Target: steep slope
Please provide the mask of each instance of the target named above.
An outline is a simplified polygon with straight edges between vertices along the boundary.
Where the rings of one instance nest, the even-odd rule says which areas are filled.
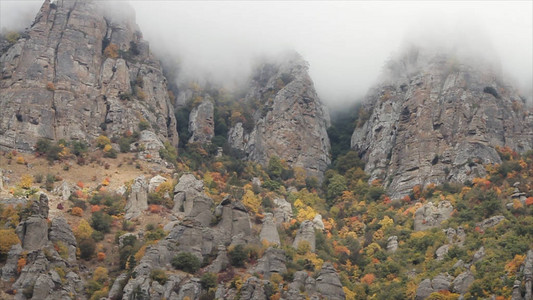
[[[325,108],[319,99],[311,79],[308,73],[308,64],[297,53],[291,53],[278,61],[262,64],[253,75],[245,100],[256,107],[253,117],[253,130],[247,133],[242,123],[238,123],[230,130],[228,141],[232,147],[244,151],[249,159],[256,161],[262,164],[267,164],[271,156],[277,156],[287,161],[289,165],[303,167],[310,176],[323,177],[323,173],[330,162],[329,153],[330,145],[326,130],[329,123],[329,116]]]
[[[486,173],[481,164],[501,163],[496,147],[509,147],[519,152],[533,148],[533,112],[526,107],[524,101],[513,87],[508,84],[485,63],[477,63],[460,59],[452,54],[443,54],[412,48],[399,58],[389,63],[386,79],[368,94],[362,115],[368,115],[368,121],[354,131],[351,142],[352,148],[359,151],[367,162],[366,170],[371,176],[370,180],[382,179],[392,196],[399,197],[409,193],[414,186],[451,181],[463,182],[474,177],[483,177]]]
[[[113,16],[108,13],[117,10],[106,9],[103,2],[90,1],[60,0],[53,3],[46,0],[29,31],[27,38],[22,38],[0,58],[1,81],[0,110],[0,148],[30,151],[38,138],[61,139],[92,140],[102,134],[112,136],[136,130],[141,121],[147,122],[161,140],[168,139],[176,145],[178,138],[172,104],[167,93],[166,83],[159,62],[155,60],[134,21],[134,13],[126,7],[120,7],[123,16]]]

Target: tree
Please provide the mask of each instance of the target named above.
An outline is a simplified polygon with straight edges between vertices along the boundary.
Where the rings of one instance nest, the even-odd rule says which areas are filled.
[[[271,156],[268,166],[267,171],[271,179],[278,179],[280,178],[284,168],[283,167],[281,160],[276,156]]]
[[[231,265],[238,267],[243,267],[246,259],[248,258],[248,254],[244,247],[244,246],[239,244],[229,250],[228,254],[229,256]]]
[[[111,216],[101,211],[98,211],[92,214],[91,224],[94,229],[102,232],[107,233],[110,231],[110,228],[112,220]]]
[[[194,273],[200,268],[201,264],[200,260],[194,255],[190,253],[186,252],[181,252],[175,256],[172,260],[171,263],[174,268],[190,273]]]
[[[10,228],[11,229],[0,229],[0,262],[4,256],[8,253],[12,246],[20,243],[20,241],[16,233],[15,234],[15,230]]]
[[[74,229],[74,234],[77,239],[80,240],[86,239],[90,238],[94,230],[85,219],[82,219],[75,230]]]

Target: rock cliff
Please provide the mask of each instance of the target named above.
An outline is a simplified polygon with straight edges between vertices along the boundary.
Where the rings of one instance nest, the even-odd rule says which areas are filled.
[[[360,112],[360,126],[352,133],[351,146],[360,153],[366,162],[366,170],[371,176],[370,180],[382,179],[394,197],[406,196],[415,185],[439,184],[449,181],[463,182],[474,177],[482,177],[486,174],[482,164],[502,162],[496,147],[508,147],[521,153],[533,147],[533,112],[525,106],[525,101],[511,85],[503,81],[502,77],[486,62],[480,63],[447,53],[437,53],[416,48],[412,48],[397,59],[390,61],[382,82],[369,92]]]
[[[125,6],[121,8],[122,16],[112,15],[103,2],[93,1],[59,0],[53,3],[46,0],[27,34],[5,52],[0,58],[0,112],[0,148],[30,151],[39,138],[90,141],[102,134],[110,136],[122,134],[128,130],[135,131],[142,120],[161,140],[168,139],[176,145],[178,138],[172,104],[167,93],[167,86],[159,62],[155,60],[134,21],[134,13]]]
[[[249,159],[256,161],[262,164],[267,164],[271,156],[277,156],[286,161],[292,166],[304,167],[309,175],[316,176],[321,179],[325,170],[330,161],[329,155],[330,145],[326,130],[329,124],[329,117],[328,113],[318,97],[311,79],[308,73],[308,64],[299,55],[294,53],[286,56],[275,62],[264,63],[254,72],[245,100],[256,108],[253,117],[254,128],[248,133],[242,123],[237,123],[230,129],[228,140],[233,148],[244,151]]]

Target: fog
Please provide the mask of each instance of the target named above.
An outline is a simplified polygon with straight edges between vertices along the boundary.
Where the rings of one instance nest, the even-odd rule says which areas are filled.
[[[467,53],[488,59],[517,84],[523,94],[531,100],[533,88],[533,1],[527,1],[393,1],[340,1],[336,2],[272,1],[130,1],[137,13],[137,22],[155,54],[169,58],[180,64],[180,79],[208,78],[229,86],[244,82],[257,58],[266,55],[274,55],[287,50],[297,50],[310,64],[310,72],[318,92],[323,101],[331,105],[359,99],[375,82],[387,61],[407,45],[418,45],[454,48]],[[22,28],[29,25],[42,1],[16,1],[0,0],[0,28]]]

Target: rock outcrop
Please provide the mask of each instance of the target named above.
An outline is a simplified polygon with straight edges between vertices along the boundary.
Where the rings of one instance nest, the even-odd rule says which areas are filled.
[[[170,140],[172,144],[177,144],[176,122],[172,104],[167,93],[167,86],[159,62],[154,58],[134,21],[134,13],[128,6],[121,4],[121,16],[113,15],[114,9],[106,8],[104,3],[99,1],[61,0],[52,3],[46,0],[29,31],[0,57],[0,87],[2,91],[0,95],[0,148],[30,151],[38,139],[93,140],[101,134],[111,136],[137,130],[141,122],[147,124],[160,140]]]
[[[213,200],[205,195],[204,190],[204,185],[202,180],[197,180],[193,174],[186,174],[181,176],[178,183],[174,189],[174,203],[173,212],[189,217],[193,218],[203,224],[204,226],[209,225],[213,216],[212,213],[212,209],[214,205]]]
[[[189,125],[188,129],[191,134],[191,136],[188,142],[191,143],[195,143],[195,142],[203,144],[211,143],[211,140],[214,136],[214,106],[212,98],[207,94],[202,102],[197,106],[193,108],[189,116]]]
[[[303,168],[307,171],[308,175],[315,176],[321,179],[326,168],[330,161],[329,155],[330,145],[326,130],[329,124],[329,117],[328,113],[318,97],[308,73],[308,64],[297,53],[285,55],[276,62],[262,64],[254,73],[245,101],[258,106],[253,115],[253,129],[246,129],[240,121],[229,130],[228,143],[234,148],[244,151],[248,159],[253,160],[266,165],[272,156],[277,156],[286,161],[292,166],[298,166]]]
[[[48,214],[48,198],[46,194],[42,193],[37,200],[33,201],[31,207],[31,215],[27,218],[19,223],[16,229],[17,234],[22,244],[22,248],[29,251],[38,250],[48,243],[48,220],[47,222]]]
[[[315,228],[313,222],[311,221],[305,220],[307,221],[302,222],[298,231],[296,235],[295,239],[293,243],[293,247],[297,249],[300,245],[302,242],[306,242],[310,246],[310,250],[313,252],[315,251],[316,239],[315,232]]]
[[[126,213],[125,216],[126,219],[130,219],[138,217],[142,212],[148,208],[148,185],[144,177],[145,176],[138,176],[135,180],[131,187],[131,191],[126,203],[125,210]]]
[[[449,201],[442,201],[437,204],[439,205],[434,205],[432,201],[428,203],[416,210],[414,218],[414,230],[419,231],[428,229],[439,226],[443,221],[450,218],[454,208]]]
[[[428,298],[432,292],[438,292],[443,290],[447,291],[450,287],[451,283],[451,279],[449,275],[445,274],[440,274],[436,276],[431,280],[429,279],[424,279],[419,285],[416,292],[415,300],[422,300]]]
[[[280,244],[280,240],[276,225],[273,219],[273,215],[270,213],[266,213],[263,222],[260,234],[260,239],[261,241],[265,241],[271,244],[281,245]]]
[[[502,163],[496,147],[509,147],[519,152],[533,148],[533,112],[525,106],[525,101],[510,84],[503,82],[502,77],[489,67],[487,62],[479,63],[453,54],[435,53],[425,49],[412,48],[400,57],[390,62],[381,83],[369,92],[359,115],[364,117],[352,135],[351,146],[361,154],[366,163],[365,171],[371,175],[369,181],[379,179],[388,184],[387,189],[395,199],[409,193],[415,185],[425,186],[430,183],[439,184],[449,181],[463,182],[474,177],[484,177],[486,172],[482,165],[488,163]]]
[[[325,262],[318,274],[316,281],[316,288],[317,292],[321,294],[324,298],[328,299],[337,300],[344,300],[345,296],[339,276],[331,263]]]

